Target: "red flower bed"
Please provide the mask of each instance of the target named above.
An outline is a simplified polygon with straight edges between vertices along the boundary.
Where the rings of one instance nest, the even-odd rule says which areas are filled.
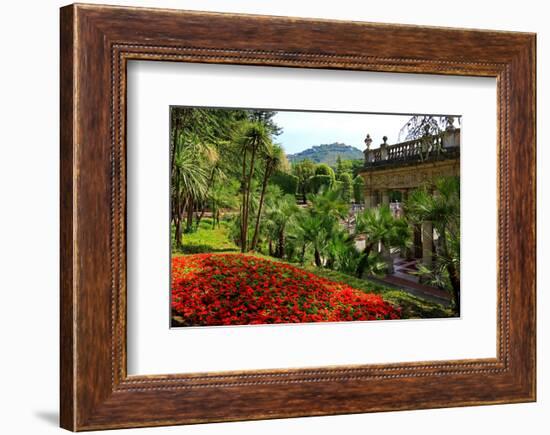
[[[364,293],[345,284],[330,281],[293,266],[246,255],[234,254],[197,254],[172,258],[172,313],[182,325],[188,326],[211,325],[235,325],[306,322],[327,322],[359,320],[392,319],[399,318],[399,310],[383,300],[379,295]]]

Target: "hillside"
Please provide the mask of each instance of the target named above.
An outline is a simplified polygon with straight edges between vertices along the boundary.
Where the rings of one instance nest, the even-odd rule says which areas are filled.
[[[337,142],[330,144],[325,144],[317,145],[295,154],[288,154],[288,159],[291,163],[295,163],[307,159],[317,163],[325,163],[331,166],[335,166],[338,155],[343,160],[363,159],[364,157],[362,151],[352,146]]]

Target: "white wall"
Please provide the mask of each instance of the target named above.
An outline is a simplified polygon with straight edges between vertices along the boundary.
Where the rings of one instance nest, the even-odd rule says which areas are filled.
[[[0,89],[0,195],[0,294],[1,350],[0,367],[3,377],[0,389],[2,412],[0,424],[3,433],[57,433],[58,381],[58,29],[58,8],[63,2],[51,0],[3,3],[2,12],[2,55]],[[550,383],[542,366],[548,366],[548,342],[549,324],[544,315],[548,310],[549,297],[543,290],[549,286],[549,277],[542,267],[550,261],[549,250],[543,253],[541,247],[550,240],[543,224],[548,213],[548,198],[550,162],[549,152],[541,145],[550,142],[549,134],[542,121],[549,119],[550,34],[544,2],[532,0],[491,2],[465,0],[451,4],[439,1],[399,1],[365,2],[346,0],[319,2],[284,0],[259,1],[231,0],[191,0],[187,1],[119,0],[120,4],[358,20],[538,32],[538,155],[539,315],[539,403],[341,416],[150,429],[141,429],[142,433],[228,434],[307,434],[356,433],[459,434],[480,432],[507,434],[527,433],[538,434],[547,433],[548,423],[543,424],[543,414],[550,414]]]

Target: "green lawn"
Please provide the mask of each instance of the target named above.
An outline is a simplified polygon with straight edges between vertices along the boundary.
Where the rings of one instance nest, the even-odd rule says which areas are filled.
[[[370,293],[374,293],[382,295],[384,299],[393,304],[401,307],[404,318],[433,318],[452,317],[452,311],[441,305],[415,296],[403,290],[381,285],[365,279],[360,279],[352,276],[328,269],[318,268],[312,265],[303,267],[303,268],[316,275],[335,281],[343,282],[354,288]]]
[[[214,252],[236,252],[240,249],[230,240],[226,222],[221,222],[219,227],[212,229],[211,219],[205,218],[201,222],[198,229],[193,232],[184,234],[183,237],[183,247],[181,251],[177,251],[174,253],[192,254]]]
[[[365,292],[380,294],[387,301],[401,308],[404,318],[433,318],[452,317],[452,312],[441,305],[415,296],[401,289],[384,286],[366,279],[361,279],[339,272],[310,265],[301,266],[291,262],[294,267],[300,267],[316,275],[333,281],[345,283],[352,287]],[[219,228],[212,229],[210,219],[203,219],[199,227],[195,232],[184,234],[183,239],[183,250],[173,252],[177,254],[217,253],[224,252],[239,252],[239,248],[229,239],[229,231],[226,223],[222,221]],[[260,254],[251,254],[273,261],[284,262],[284,261],[268,256]]]

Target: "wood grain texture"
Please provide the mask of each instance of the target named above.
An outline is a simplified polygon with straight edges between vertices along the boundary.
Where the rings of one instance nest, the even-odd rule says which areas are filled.
[[[61,426],[71,430],[84,430],[254,419],[535,401],[535,36],[530,34],[241,15],[83,5],[72,5],[61,9]],[[126,139],[126,63],[135,60],[217,63],[497,77],[498,95],[498,225],[498,354],[496,359],[233,372],[128,377],[126,373]]]

